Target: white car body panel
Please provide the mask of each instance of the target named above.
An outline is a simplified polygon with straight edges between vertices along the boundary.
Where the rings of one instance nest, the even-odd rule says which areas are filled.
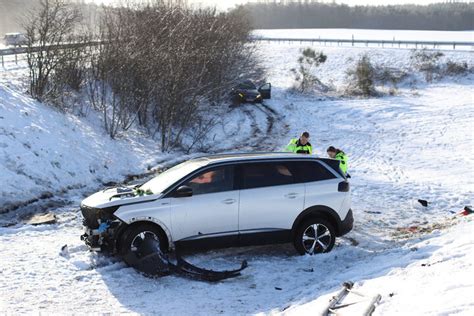
[[[347,193],[345,198],[342,203],[342,205],[339,211],[338,210],[338,214],[341,218],[343,220],[346,218],[347,214],[351,208],[351,197],[350,190],[349,192],[345,192]]]
[[[333,179],[306,183],[306,193],[304,209],[308,208],[312,206],[319,205],[325,206],[330,208],[340,215],[341,206],[346,196],[349,195],[349,192],[338,192],[338,184],[343,180],[339,178]],[[342,216],[341,220],[345,218]]]
[[[171,215],[172,231],[175,241],[191,237],[204,236],[214,234],[221,234],[238,233],[238,222],[239,190],[197,195],[189,197],[171,198]]]
[[[303,211],[305,191],[305,184],[291,184],[289,185],[283,185],[241,190],[240,195],[239,226],[239,230],[243,232],[253,229],[291,229],[294,219]]]
[[[171,244],[174,240],[173,235],[170,228],[171,227],[170,210],[170,198],[166,198],[149,202],[136,204],[130,204],[122,206],[114,213],[115,216],[127,224],[131,224],[140,221],[148,221],[156,223],[164,230]]]

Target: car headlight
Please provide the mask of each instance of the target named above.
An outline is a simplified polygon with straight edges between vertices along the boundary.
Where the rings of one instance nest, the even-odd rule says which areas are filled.
[[[108,220],[113,218],[113,213],[121,206],[115,206],[104,208],[99,208],[91,207],[81,204],[80,208],[84,219],[83,224],[89,228],[96,229],[99,225],[99,220],[103,221],[104,220]]]

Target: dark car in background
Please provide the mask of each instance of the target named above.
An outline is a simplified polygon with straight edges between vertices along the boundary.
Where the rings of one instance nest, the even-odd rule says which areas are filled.
[[[231,94],[232,100],[234,104],[247,103],[262,103],[264,99],[271,99],[271,83],[266,83],[257,88],[257,86],[250,80],[245,80],[237,85],[231,90]]]

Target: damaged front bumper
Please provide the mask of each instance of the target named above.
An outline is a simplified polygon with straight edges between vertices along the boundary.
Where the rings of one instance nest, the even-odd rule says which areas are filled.
[[[102,209],[94,208],[83,205],[81,205],[81,210],[84,220],[83,219],[84,229],[84,234],[80,237],[90,249],[94,251],[108,251],[114,253],[116,252],[116,237],[118,232],[124,224],[113,215],[113,213],[118,208],[106,208]]]

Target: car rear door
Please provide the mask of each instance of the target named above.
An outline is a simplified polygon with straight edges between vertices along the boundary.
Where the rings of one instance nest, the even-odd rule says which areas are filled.
[[[300,178],[305,184],[305,198],[304,209],[308,208],[312,206],[320,205],[328,207],[338,212],[345,198],[348,194],[345,192],[339,192],[338,187],[340,182],[345,180],[340,178],[322,164],[321,162],[315,160],[313,161],[306,161],[294,162],[296,168]]]
[[[174,241],[180,243],[200,247],[217,247],[229,245],[236,243],[238,236],[238,217],[239,191],[234,188],[234,166],[227,165],[205,169],[195,175],[184,181],[181,185],[190,186],[193,190],[193,195],[189,197],[173,197],[170,199],[171,209],[171,228],[173,233]]]
[[[255,244],[256,239],[271,239],[267,241],[261,240],[261,243],[272,242],[278,242],[289,237],[289,233],[293,223],[294,218],[303,210],[305,190],[304,183],[297,183],[294,172],[285,161],[270,161],[268,162],[261,162],[243,163],[238,168],[240,191],[239,224],[240,241],[244,244]]]

